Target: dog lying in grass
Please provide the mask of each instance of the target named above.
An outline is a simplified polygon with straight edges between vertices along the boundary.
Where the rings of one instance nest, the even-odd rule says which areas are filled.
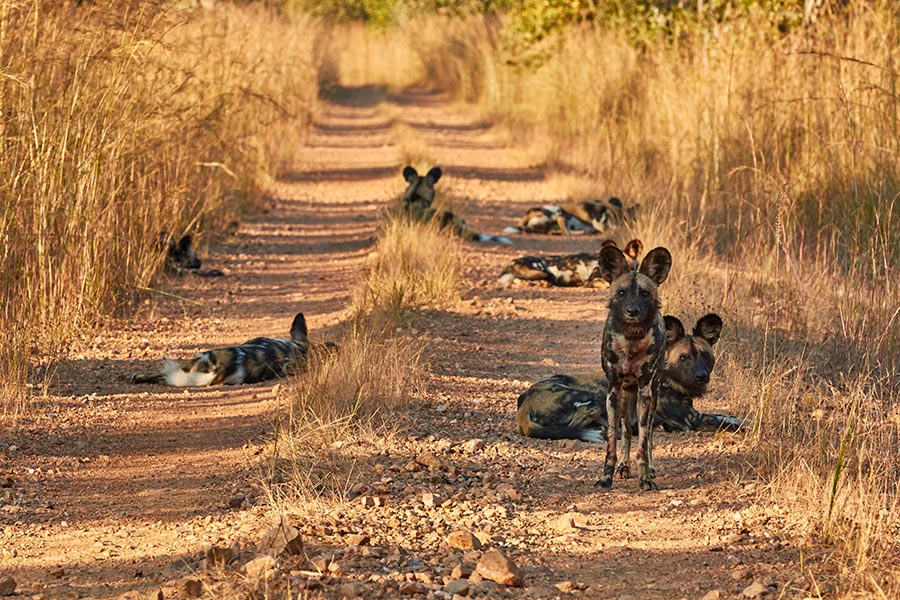
[[[490,242],[508,245],[513,244],[509,238],[474,232],[462,218],[450,211],[440,210],[431,207],[435,197],[434,184],[443,176],[440,167],[434,167],[422,177],[412,166],[408,166],[403,169],[402,174],[408,185],[401,198],[400,213],[413,220],[424,223],[435,222],[441,230],[449,231],[454,235],[470,241],[481,242]]]
[[[176,242],[174,238],[165,232],[161,232],[159,238],[160,247],[166,249],[164,264],[164,271],[171,275],[182,275],[188,273],[205,277],[225,276],[223,272],[217,269],[201,269],[201,261],[192,245],[193,240],[191,234],[186,234]]]
[[[245,383],[254,383],[286,376],[289,372],[306,366],[310,350],[307,325],[303,313],[298,313],[292,323],[289,340],[263,337],[254,338],[236,346],[209,350],[183,363],[166,359],[160,372],[134,375],[130,379],[136,383],[162,383],[174,386],[192,387],[220,384],[233,385]],[[323,346],[328,352],[337,349],[333,343],[328,343]]]
[[[721,335],[722,321],[717,314],[708,314],[697,321],[691,334],[687,334],[680,320],[670,314],[664,317],[667,340],[666,360],[660,376],[659,399],[653,421],[654,426],[660,426],[669,431],[738,431],[749,425],[749,420],[727,415],[701,413],[694,408],[693,402],[705,394],[715,362],[713,347]],[[600,374],[570,376],[559,374],[535,383],[518,398],[516,419],[518,432],[527,437],[543,439],[577,439],[588,442],[606,441],[607,424],[606,397],[610,387],[604,375]],[[633,435],[637,428],[636,420],[629,423]]]
[[[597,271],[599,253],[580,253],[576,254],[545,256],[527,256],[514,259],[504,270],[498,280],[505,288],[517,280],[536,281],[546,281],[549,285],[573,287],[577,286],[607,288],[609,284]],[[624,253],[635,264],[642,251],[643,247],[641,240],[633,239],[625,245]],[[617,245],[613,240],[605,240],[600,248]]]
[[[531,233],[542,234],[582,235],[602,234],[634,218],[640,205],[626,209],[619,198],[612,197],[608,200],[598,200],[567,204],[562,206],[548,205],[528,209],[516,226],[504,229],[504,233],[511,234]]]

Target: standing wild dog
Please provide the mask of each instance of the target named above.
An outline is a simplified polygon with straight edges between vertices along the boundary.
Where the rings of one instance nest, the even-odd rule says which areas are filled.
[[[525,233],[548,234],[583,235],[603,233],[634,218],[639,205],[625,210],[620,199],[612,197],[608,200],[598,200],[567,204],[562,206],[548,205],[528,209],[516,226],[506,228],[505,233],[514,234]]]
[[[435,196],[434,184],[440,179],[442,172],[439,167],[435,167],[428,171],[425,176],[421,176],[412,166],[407,166],[403,169],[402,174],[408,185],[401,198],[400,212],[415,221],[426,223],[435,221],[441,230],[448,230],[457,236],[470,241],[483,242],[490,242],[511,245],[512,241],[505,237],[473,232],[462,218],[449,211],[439,210],[432,207]]]
[[[599,254],[581,253],[577,254],[548,256],[544,257],[528,256],[515,259],[505,268],[498,280],[501,285],[508,286],[516,280],[538,281],[542,280],[553,286],[568,286],[607,287],[608,283],[597,275],[593,276],[597,267]],[[642,251],[643,246],[641,240],[633,239],[625,245],[624,252],[634,263]],[[608,246],[617,246],[613,240],[606,240],[601,243],[601,248]]]
[[[638,423],[638,439],[639,485],[642,490],[657,489],[650,470],[650,462],[652,451],[652,420],[656,411],[667,340],[662,317],[659,313],[660,303],[657,287],[666,280],[672,263],[670,252],[662,246],[651,250],[643,260],[638,270],[632,270],[626,257],[618,248],[609,246],[601,249],[597,268],[599,275],[610,283],[608,314],[603,331],[601,357],[603,370],[609,383],[607,406],[609,429],[603,475],[595,485],[611,490],[614,470],[621,477],[629,477],[631,428],[626,425],[635,415]],[[617,440],[622,427],[622,459],[617,461]]]
[[[718,340],[722,327],[722,320],[717,314],[709,314],[698,320],[691,335],[686,335],[681,321],[670,315],[664,317],[667,340],[666,360],[661,375],[659,399],[653,422],[654,426],[661,426],[668,431],[714,431],[723,430],[738,431],[748,425],[748,420],[727,415],[701,413],[694,408],[693,401],[705,394],[715,360],[712,347]],[[600,373],[570,376],[559,374],[535,383],[518,397],[516,418],[518,432],[527,437],[542,439],[577,439],[588,442],[605,441],[608,424],[606,406],[609,385],[604,375]],[[632,421],[629,425],[634,435],[637,423]]]
[[[191,234],[185,234],[178,242],[166,232],[161,232],[159,238],[160,248],[166,250],[164,265],[164,271],[171,275],[181,275],[188,273],[206,277],[224,276],[223,272],[217,269],[201,269],[201,261],[192,245],[192,238]]]
[[[161,371],[156,373],[131,376],[134,383],[163,383],[174,386],[204,386],[222,383],[229,384],[254,383],[285,376],[290,370],[305,365],[310,349],[307,326],[303,313],[298,313],[292,323],[289,340],[262,337],[249,340],[237,346],[210,350],[202,353],[190,360],[180,364],[171,360],[166,360]]]

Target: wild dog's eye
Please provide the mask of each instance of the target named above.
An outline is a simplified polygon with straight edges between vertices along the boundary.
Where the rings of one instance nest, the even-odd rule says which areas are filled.
[[[709,352],[704,350],[699,353],[701,358],[706,359],[710,358],[711,356]]]
[[[643,289],[641,289],[640,292],[640,296],[645,298],[650,296],[650,294],[649,290]]]
[[[683,354],[679,356],[679,361],[683,362],[687,362],[690,358],[690,355],[688,354]]]
[[[622,297],[623,297],[627,294],[626,293],[624,289],[619,289],[617,292],[617,296]]]

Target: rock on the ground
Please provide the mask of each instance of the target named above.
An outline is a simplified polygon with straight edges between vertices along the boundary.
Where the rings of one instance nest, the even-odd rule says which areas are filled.
[[[234,555],[233,550],[230,548],[218,546],[211,546],[205,552],[208,567],[215,567],[222,568],[229,562],[230,562]]]
[[[351,599],[358,598],[363,594],[364,590],[363,586],[357,582],[351,582],[340,585],[339,592],[342,598]]]
[[[454,579],[446,584],[443,589],[449,594],[463,596],[468,596],[470,589],[470,583],[465,579]]]
[[[498,550],[492,550],[485,553],[476,566],[476,572],[480,574],[483,578],[511,587],[518,587],[522,585],[522,580],[520,572],[515,563],[504,554]]]
[[[302,538],[299,531],[294,527],[283,522],[282,524],[267,531],[262,537],[257,547],[258,554],[267,554],[276,557],[287,555],[296,555],[302,553],[303,549],[303,545]]]
[[[769,595],[769,590],[766,586],[759,582],[755,582],[743,589],[742,595],[746,598],[758,598],[764,596]]]
[[[11,596],[15,591],[17,584],[16,580],[12,576],[8,576],[0,579],[0,596]]]
[[[447,538],[447,544],[454,548],[464,550],[476,550],[481,548],[481,542],[474,534],[469,531],[463,530],[457,530],[449,534]]]
[[[262,555],[250,561],[245,565],[244,569],[248,577],[252,579],[261,579],[270,575],[275,569],[277,561],[273,556],[267,555]]]
[[[721,593],[717,588],[706,593],[700,600],[720,600]]]
[[[181,583],[181,590],[185,597],[192,598],[196,598],[201,596],[203,592],[203,586],[200,580],[190,578],[186,578]]]

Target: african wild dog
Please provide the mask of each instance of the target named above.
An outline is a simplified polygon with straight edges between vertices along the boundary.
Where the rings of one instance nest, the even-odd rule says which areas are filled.
[[[217,269],[201,269],[201,261],[192,245],[192,236],[188,234],[184,235],[178,242],[166,232],[161,232],[159,238],[160,249],[166,249],[164,265],[165,272],[171,275],[181,275],[188,273],[208,277],[224,276],[223,272]]]
[[[505,268],[498,280],[501,285],[508,286],[515,280],[537,281],[542,280],[553,286],[579,286],[607,288],[609,283],[595,274],[599,254],[580,253],[578,254],[537,257],[528,256],[515,259]],[[641,253],[643,246],[641,240],[633,239],[625,245],[624,252],[634,263]],[[601,249],[607,246],[617,246],[613,240],[605,240],[601,245]]]
[[[672,263],[670,252],[662,246],[651,250],[643,260],[638,270],[633,270],[623,252],[616,247],[608,246],[601,249],[597,266],[599,275],[610,283],[608,314],[603,331],[601,354],[603,370],[609,383],[607,406],[609,433],[602,477],[595,483],[599,487],[611,489],[614,470],[620,477],[629,477],[631,427],[621,425],[630,422],[636,416],[638,424],[638,441],[639,485],[642,490],[657,489],[650,470],[652,450],[652,422],[656,409],[661,380],[660,373],[664,364],[667,339],[662,317],[659,313],[660,303],[657,287],[666,280]],[[617,461],[617,440],[622,428],[622,458]]]
[[[442,172],[439,167],[435,167],[428,171],[425,176],[421,176],[412,166],[407,166],[403,169],[402,174],[408,185],[401,198],[400,212],[412,220],[425,223],[435,222],[441,230],[447,230],[457,236],[470,241],[483,242],[491,242],[508,245],[513,244],[509,238],[473,232],[462,218],[450,211],[440,210],[431,207],[435,197],[434,185],[440,179]]]
[[[727,415],[700,413],[693,407],[693,401],[705,394],[715,359],[712,347],[717,341],[722,329],[721,317],[709,313],[697,322],[691,335],[687,335],[679,319],[669,315],[664,317],[667,339],[666,362],[661,374],[660,395],[653,422],[654,426],[661,426],[668,431],[714,431],[723,430],[738,431],[748,425],[748,420]],[[609,389],[608,382],[602,373],[571,376],[559,374],[536,383],[518,397],[516,418],[518,432],[527,437],[542,439],[578,439],[589,442],[605,441],[607,425],[606,399]],[[636,433],[637,422],[630,422],[632,434]]]
[[[307,326],[303,313],[298,313],[294,318],[290,331],[290,340],[260,337],[249,340],[237,346],[209,350],[184,363],[166,360],[161,371],[156,373],[132,376],[131,380],[136,383],[163,383],[174,386],[202,386],[222,383],[229,384],[254,383],[285,376],[291,370],[305,365],[310,351]],[[326,348],[335,348],[334,344],[325,344]]]
[[[634,218],[640,205],[626,209],[619,198],[612,197],[608,200],[598,200],[567,204],[562,206],[548,205],[529,209],[523,216],[516,227],[507,227],[504,232],[510,234],[526,233],[578,235],[603,233]]]

